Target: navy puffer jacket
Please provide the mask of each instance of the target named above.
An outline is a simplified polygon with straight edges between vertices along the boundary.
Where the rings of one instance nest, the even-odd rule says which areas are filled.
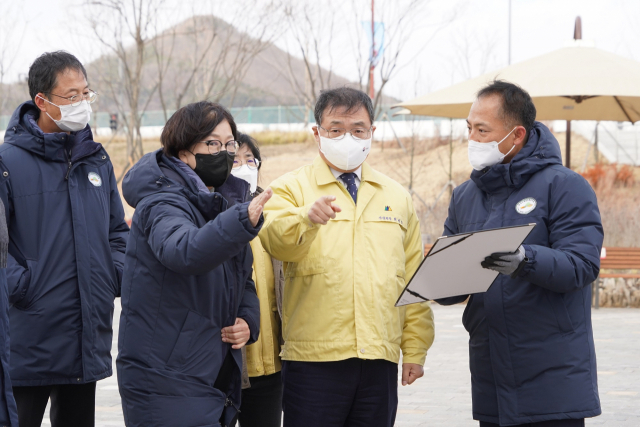
[[[484,171],[472,171],[471,179],[454,190],[445,227],[445,235],[531,223],[537,224],[524,243],[528,262],[516,279],[501,274],[487,292],[471,295],[463,316],[463,323],[470,335],[470,366],[472,381],[473,415],[475,419],[507,426],[559,419],[592,417],[601,414],[597,385],[596,362],[591,319],[591,284],[598,275],[603,233],[596,197],[590,185],[578,174],[562,166],[559,144],[547,127],[537,121],[527,142],[511,163],[496,165]],[[466,296],[437,301],[444,304],[463,302]]]
[[[5,213],[4,205],[0,200],[0,426],[7,426],[18,427],[17,408],[13,393],[11,381],[9,373],[10,343],[9,318],[9,308],[8,293],[6,277],[6,261],[8,253],[8,246],[9,238]]]
[[[252,256],[248,243],[257,235],[263,221],[255,229],[249,221],[246,202],[230,207],[221,194],[200,191],[186,171],[159,151],[144,156],[127,174],[123,183],[123,193],[128,203],[136,208],[127,247],[122,292],[122,310],[117,363],[119,386],[127,426],[218,426],[222,415],[223,425],[229,425],[236,415],[240,402],[242,355],[221,340],[221,329],[234,324],[238,316],[248,323],[251,333],[250,344],[257,339],[259,331],[259,303],[252,277]]]
[[[111,162],[103,147],[94,142],[90,127],[76,133],[43,133],[37,125],[40,110],[30,101],[20,105],[11,118],[0,151],[0,196],[5,205],[10,239],[7,275],[10,302],[11,366],[11,379],[14,386],[40,386],[54,384],[78,384],[96,381],[112,375],[111,345],[114,298],[119,295],[128,229]]]

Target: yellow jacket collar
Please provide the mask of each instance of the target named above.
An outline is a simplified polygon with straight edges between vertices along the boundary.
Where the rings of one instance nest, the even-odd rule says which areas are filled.
[[[313,168],[317,185],[326,185],[332,183],[337,182],[329,167],[319,155],[314,159]],[[368,182],[376,184],[380,186],[384,186],[382,178],[379,173],[369,166],[366,160],[362,165],[362,173],[361,182]]]

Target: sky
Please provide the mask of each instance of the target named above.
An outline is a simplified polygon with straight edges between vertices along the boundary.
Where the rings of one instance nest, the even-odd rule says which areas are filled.
[[[563,47],[572,38],[575,18],[579,15],[582,20],[583,38],[595,42],[595,47],[640,61],[640,0],[422,0],[423,6],[417,11],[410,27],[412,31],[406,37],[407,42],[399,57],[398,68],[386,88],[386,93],[404,101],[507,65],[509,56],[508,43],[509,2],[511,1],[511,63],[519,62]],[[5,82],[24,77],[31,62],[42,52],[61,49],[73,52],[83,63],[94,59],[102,53],[100,45],[93,40],[82,11],[81,0],[25,0],[20,2],[2,1],[0,5],[0,44],[17,50],[8,68]],[[347,78],[356,80],[357,74],[349,55],[353,55],[349,35],[360,29],[345,28],[346,22],[334,28],[331,64],[326,54],[320,62]],[[188,17],[193,11],[186,0],[171,0],[165,12],[164,25],[168,26]],[[344,6],[347,2],[329,3],[330,0],[321,0],[327,4],[327,12],[349,16],[350,10]],[[234,0],[217,0],[214,7],[217,13],[224,16]],[[383,10],[409,0],[376,0],[379,9]],[[281,35],[274,41],[279,47],[291,49],[291,40]],[[353,0],[364,9],[370,4],[368,0]],[[453,20],[445,25],[446,18],[452,16]],[[389,28],[394,22],[384,22]]]

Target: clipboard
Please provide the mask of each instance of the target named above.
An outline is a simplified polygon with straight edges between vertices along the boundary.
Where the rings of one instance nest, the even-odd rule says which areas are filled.
[[[535,223],[521,225],[473,232],[440,237],[432,247],[399,297],[395,305],[397,307],[442,298],[486,292],[496,279],[500,273],[482,267],[481,262],[488,256],[496,252],[515,252],[535,227]]]

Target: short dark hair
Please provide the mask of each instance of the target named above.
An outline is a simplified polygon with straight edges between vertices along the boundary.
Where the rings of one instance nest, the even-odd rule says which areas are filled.
[[[240,147],[247,146],[253,155],[255,159],[259,161],[258,169],[260,169],[262,165],[262,161],[260,152],[257,141],[254,138],[247,134],[239,132],[237,138],[238,144],[239,142]]]
[[[344,107],[347,113],[353,112],[362,107],[367,111],[372,125],[374,120],[374,110],[372,102],[369,96],[362,91],[347,87],[340,87],[321,91],[316,103],[314,113],[314,117],[317,124],[320,125],[322,120],[322,115],[328,107],[330,112],[339,107]]]
[[[57,84],[58,76],[68,70],[75,70],[82,73],[87,80],[87,73],[81,62],[73,55],[65,51],[56,51],[54,52],[47,52],[41,55],[31,64],[28,74],[28,86],[31,99],[35,102],[35,98],[38,93],[50,94]]]
[[[233,117],[229,111],[220,104],[207,101],[202,101],[189,104],[179,109],[169,118],[162,131],[160,139],[165,155],[177,157],[182,150],[189,150],[195,143],[199,142],[205,138],[222,122],[226,120],[230,125],[234,138],[237,139],[237,128]]]
[[[527,136],[533,127],[536,116],[536,108],[528,92],[517,85],[506,81],[496,79],[478,92],[477,97],[479,99],[486,96],[495,95],[499,95],[502,100],[501,114],[507,128],[511,128],[517,125],[523,126],[527,131]]]

